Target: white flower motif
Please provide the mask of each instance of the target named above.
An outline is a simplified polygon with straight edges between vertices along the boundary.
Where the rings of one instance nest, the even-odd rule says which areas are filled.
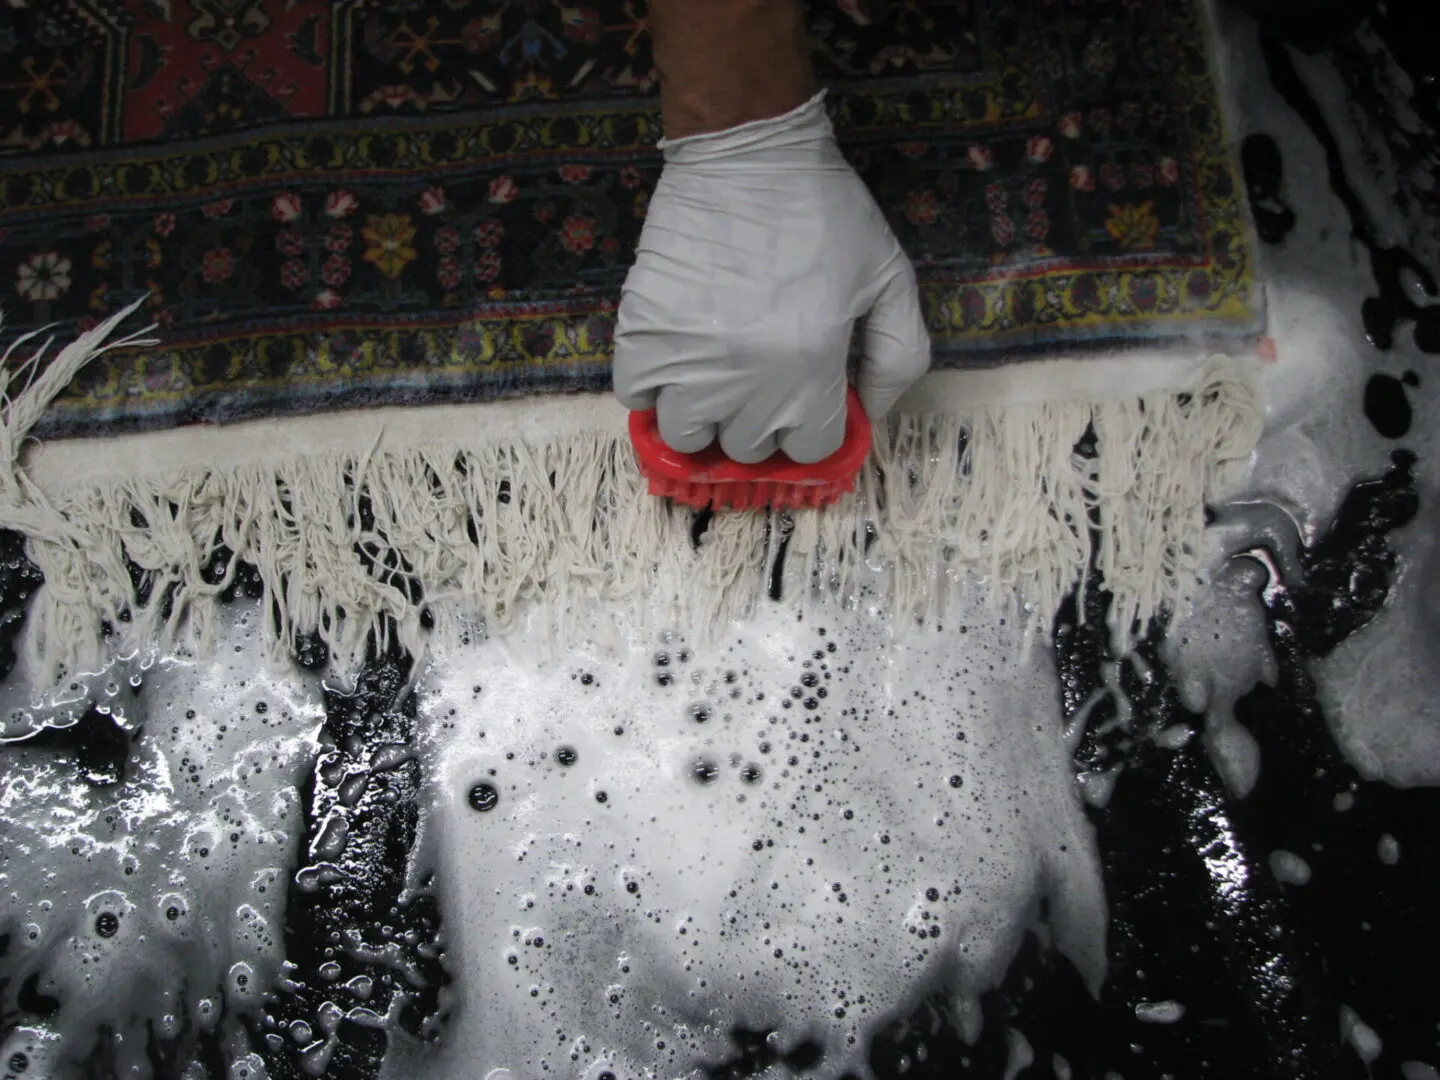
[[[71,287],[70,273],[72,266],[71,260],[54,251],[45,251],[32,254],[26,262],[20,265],[17,271],[16,288],[21,296],[32,301],[50,301],[58,298]]]

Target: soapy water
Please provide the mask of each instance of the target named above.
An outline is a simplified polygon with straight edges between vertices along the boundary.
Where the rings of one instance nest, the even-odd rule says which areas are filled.
[[[49,1077],[88,1075],[103,1065],[121,1076],[179,1075],[195,1061],[227,1066],[233,1077],[263,1076],[246,1031],[284,970],[283,916],[298,841],[306,825],[297,787],[312,759],[322,714],[315,681],[267,672],[253,612],[233,611],[224,635],[227,650],[213,660],[133,658],[93,677],[75,680],[44,706],[24,706],[17,678],[6,683],[0,813],[5,839],[0,851],[0,988],[0,1059],[14,1075]]]
[[[430,1011],[438,972],[434,906],[427,896],[402,896],[415,819],[413,732],[405,728],[409,661],[380,656],[346,685],[323,681],[302,661],[276,669],[266,663],[256,605],[242,599],[226,610],[215,658],[133,658],[72,682],[31,706],[23,671],[14,671],[0,692],[5,720],[0,802],[5,842],[0,852],[0,1062],[18,1076],[261,1077],[374,1075],[390,1034],[418,1033]]]
[[[1053,676],[1043,651],[1010,656],[1010,631],[955,623],[887,647],[888,621],[875,613],[833,629],[794,625],[780,607],[729,648],[701,653],[676,636],[635,651],[626,665],[602,656],[535,665],[487,641],[437,656],[413,695],[408,661],[378,658],[353,686],[324,685],[298,667],[266,673],[251,604],[231,607],[212,669],[183,658],[132,659],[66,687],[44,706],[24,707],[24,678],[7,682],[5,906],[6,1055],[30,1076],[226,1074],[239,1077],[372,1074],[389,1044],[391,1074],[465,1075],[469,1061],[512,1061],[520,1076],[563,1052],[626,1075],[687,1071],[733,1058],[747,1031],[771,1032],[764,1050],[790,1062],[824,1060],[824,1072],[863,1071],[874,1033],[937,984],[958,995],[960,1026],[977,1034],[980,995],[1000,981],[1025,931],[1039,930],[1066,952],[1093,991],[1103,971],[1104,914],[1093,849],[1056,732],[1055,704],[1035,710]],[[431,972],[406,969],[402,905],[375,905],[376,879],[406,871],[421,882],[439,870],[451,969],[465,973],[441,999],[442,1015],[404,1016],[407,1000]],[[416,797],[383,782],[424,765],[425,841],[384,847],[383,804],[415,813]],[[553,1026],[572,1032],[555,1054]],[[409,715],[425,734],[393,726]]]
[[[681,1075],[687,1061],[718,1077],[810,1068],[822,1074],[999,1075],[1030,1062],[1058,1075],[1100,1075],[1144,1046],[1147,1061],[1206,1060],[1242,1076],[1254,1055],[1206,1032],[1257,1011],[1276,1054],[1338,1063],[1340,1008],[1354,1012],[1344,1052],[1386,1055],[1399,1041],[1373,996],[1336,1002],[1289,923],[1313,921],[1332,960],[1350,922],[1325,922],[1304,899],[1334,895],[1315,836],[1271,835],[1290,812],[1266,787],[1327,774],[1326,812],[1365,829],[1370,863],[1404,875],[1425,861],[1424,815],[1409,807],[1374,828],[1379,793],[1333,753],[1300,770],[1283,760],[1301,734],[1318,746],[1302,712],[1282,731],[1256,724],[1257,693],[1303,702],[1303,660],[1275,643],[1282,616],[1316,657],[1382,623],[1407,594],[1388,585],[1410,537],[1404,512],[1413,469],[1400,464],[1340,502],[1340,522],[1306,534],[1251,499],[1216,508],[1220,560],[1207,599],[1173,628],[1165,643],[1110,657],[1097,587],[1081,622],[1062,612],[1055,651],[1020,655],[993,613],[955,609],[942,626],[887,642],[888,623],[871,612],[838,613],[826,624],[792,623],[778,606],[724,649],[702,651],[678,638],[638,646],[625,665],[599,656],[541,665],[525,649],[477,639],[415,676],[406,660],[378,656],[353,685],[320,684],[297,668],[264,676],[240,602],[220,648],[243,650],[206,681],[172,692],[165,679],[185,664],[124,665],[72,693],[75,704],[9,718],[13,735],[39,720],[79,717],[71,740],[47,734],[7,749],[7,762],[51,761],[74,791],[145,784],[154,723],[129,738],[145,708],[230,700],[233,680],[261,677],[309,689],[306,738],[289,757],[304,825],[284,828],[287,892],[283,965],[273,932],[254,975],[264,1006],[225,994],[224,978],[249,945],[219,938],[195,971],[169,962],[155,931],[124,939],[130,907],[86,909],[91,940],[129,945],[72,987],[66,936],[37,951],[45,978],[7,986],[7,1038],[41,1075],[85,1075],[90,1061],[142,1062],[132,1075],[178,1075],[188,1052],[212,1075],[376,1075],[472,1076],[476,1063],[528,1077],[539,1055],[556,1075]],[[208,1032],[197,1019],[157,1053],[152,1029],[169,1014],[165,991],[132,998],[115,990],[151,979],[177,1000],[218,976],[221,1019]],[[1084,783],[1113,917],[1108,975],[1094,1002],[1101,920],[1095,846],[1068,783],[1074,769],[1109,784]],[[229,873],[184,894],[211,924],[240,908]],[[173,763],[220,748],[200,708]],[[1237,770],[1212,730],[1254,731]],[[279,698],[267,692],[246,726],[219,733],[245,743]],[[184,829],[154,840],[183,878]],[[433,887],[445,927],[409,916]],[[1358,924],[1419,926],[1383,904]],[[443,948],[451,986],[414,961]],[[1273,873],[1278,852],[1304,861],[1309,878]],[[1421,1046],[1403,1060],[1414,1072],[1435,1057]],[[83,897],[116,900],[98,876]],[[209,810],[208,802],[171,815],[180,825]],[[1241,1014],[1212,987],[1238,987]],[[5,814],[27,823],[41,799]]]
[[[1203,1041],[1207,1023],[1241,1023],[1207,987],[1238,983],[1281,1048],[1319,1056],[1332,1027],[1302,1021],[1314,1011],[1275,988],[1317,984],[1299,946],[1273,931],[1294,918],[1257,866],[1273,851],[1306,850],[1293,836],[1247,845],[1241,809],[1276,783],[1333,771],[1335,818],[1373,821],[1374,791],[1342,775],[1333,749],[1320,768],[1287,766],[1277,748],[1255,748],[1251,799],[1238,800],[1196,711],[1223,709],[1227,725],[1253,726],[1255,692],[1294,677],[1287,653],[1268,647],[1285,584],[1314,591],[1313,609],[1355,610],[1351,567],[1320,557],[1337,534],[1362,555],[1403,534],[1404,523],[1373,514],[1375,501],[1351,496],[1338,524],[1271,561],[1278,580],[1268,580],[1258,553],[1292,541],[1272,515],[1220,508],[1216,530],[1233,514],[1248,547],[1163,643],[1113,658],[1097,581],[1083,612],[1061,612],[1056,651],[1021,655],[991,612],[954,610],[950,623],[888,642],[888,622],[870,612],[838,613],[825,630],[770,609],[768,633],[747,626],[727,649],[702,651],[677,638],[638,647],[625,666],[600,655],[541,665],[525,649],[479,639],[437,659],[417,680],[406,661],[378,656],[353,685],[321,684],[324,721],[297,776],[306,825],[292,834],[285,965],[266,985],[266,1008],[238,1014],[248,1035],[210,1053],[235,1075],[375,1075],[470,1075],[475,1060],[531,1076],[523,1056],[559,1028],[580,1033],[547,1054],[553,1073],[635,1075],[624,1064],[690,1053],[714,1076],[749,1076],[765,1066],[882,1075],[999,1075],[1028,1056],[1058,1075],[1103,1075],[1100,1065],[1134,1056],[1113,1032],[1123,1014],[1138,1026],[1123,1039],[1156,1063],[1196,1052],[1241,1076],[1250,1056],[1223,1057],[1230,1038]],[[1112,912],[1111,963],[1095,1003],[1095,958],[1063,882],[1098,900],[1093,842],[1066,784],[1074,771],[1111,774],[1110,800],[1090,799]],[[1403,871],[1424,858],[1422,817],[1410,812],[1365,840],[1375,864]],[[93,1016],[64,1007],[56,1018],[12,1031],[38,1062],[50,1047],[93,1045]],[[63,764],[89,782],[130,784],[137,776],[110,736],[89,735]],[[725,940],[677,917],[742,906],[723,886],[749,870],[761,905]],[[400,954],[402,939],[442,947],[453,982],[432,1007],[419,992],[427,976]],[[401,925],[418,900],[377,884],[406,871],[420,890],[433,871],[445,927]],[[132,724],[135,701],[177,698],[151,675],[136,694],[106,675],[94,695]],[[996,922],[959,922],[978,946],[960,962],[939,953],[956,917],[989,908]],[[1039,875],[1059,835],[1079,829],[1061,887]],[[847,838],[893,860],[883,882],[836,843]],[[867,954],[887,924],[897,931],[888,968]],[[747,818],[785,781],[778,823]],[[868,704],[877,733],[846,714],[838,735],[821,720]],[[723,978],[695,975],[743,954],[727,999]],[[1215,888],[1238,869],[1250,882],[1242,903]],[[570,844],[583,844],[609,872],[587,877]],[[818,925],[820,938],[774,943],[797,923]],[[1358,491],[1404,492],[1406,469]],[[243,602],[221,648],[249,634]],[[1185,1015],[1156,1025],[1153,1003],[1176,1002]],[[1373,605],[1346,617],[1342,631],[1385,615]],[[425,1005],[408,1023],[397,981]],[[937,875],[897,861],[905,851],[944,869]],[[792,990],[778,948],[803,961]],[[830,811],[823,824],[805,818],[801,799]],[[150,961],[137,946],[117,978]],[[1321,896],[1326,865],[1306,852]],[[416,826],[387,842],[408,807]],[[956,797],[971,821],[942,818]],[[1041,941],[1060,942],[1072,959],[1059,962]],[[878,812],[886,832],[854,831]],[[106,732],[91,709],[76,728]],[[496,839],[519,810],[527,827]],[[704,864],[685,853],[703,835]],[[1285,819],[1284,800],[1258,819]],[[1212,971],[1216,929],[1224,964]],[[1194,857],[1218,842],[1227,855]],[[824,925],[830,907],[849,924]],[[237,674],[262,670],[246,655]]]
[[[1298,211],[1299,226],[1283,243],[1261,250],[1279,362],[1264,370],[1268,425],[1243,495],[1216,509],[1217,561],[1250,563],[1217,571],[1218,578],[1259,575],[1260,594],[1218,590],[1206,601],[1212,623],[1245,626],[1244,632],[1193,636],[1184,658],[1176,652],[1183,625],[1171,636],[1170,661],[1194,678],[1221,680],[1220,708],[1259,681],[1274,684],[1274,659],[1263,636],[1255,633],[1257,612],[1283,601],[1283,621],[1303,654],[1326,720],[1347,758],[1363,777],[1407,785],[1440,782],[1440,714],[1436,710],[1440,648],[1435,632],[1440,561],[1435,552],[1435,501],[1440,492],[1434,417],[1440,409],[1440,369],[1409,333],[1375,339],[1371,308],[1399,311],[1398,286],[1424,307],[1422,291],[1375,276],[1374,249],[1415,239],[1426,256],[1434,255],[1396,202],[1393,164],[1384,160],[1382,133],[1433,148],[1413,125],[1391,131],[1384,107],[1369,101],[1373,131],[1354,123],[1364,99],[1350,93],[1357,42],[1378,53],[1373,74],[1389,79],[1399,75],[1368,28],[1340,48],[1349,74],[1343,79],[1333,64],[1272,42],[1260,47],[1248,22],[1220,20],[1221,52],[1237,83],[1239,134],[1272,131],[1286,163],[1284,192]],[[1247,758],[1242,736],[1235,740],[1237,763]],[[1381,143],[1365,153],[1366,139]]]
[[[954,611],[943,625],[892,640],[887,616],[858,612],[816,624],[775,606],[747,625],[724,648],[702,649],[673,634],[634,648],[623,661],[577,653],[560,662],[535,662],[511,639],[437,656],[420,686],[427,816],[421,861],[437,870],[450,954],[465,974],[441,999],[448,1016],[433,1054],[401,1060],[390,1075],[456,1075],[476,1060],[514,1075],[687,1075],[735,1056],[734,1030],[770,1032],[780,1057],[813,1047],[815,1075],[862,1074],[876,1029],[939,983],[956,995],[955,1016],[969,1038],[979,1035],[979,996],[997,984],[1044,902],[1053,940],[1094,987],[1104,971],[1104,914],[1095,853],[1061,744],[1046,652],[1020,653],[1010,630],[982,612]]]
[[[1431,455],[1427,453],[1416,470],[1427,490],[1422,493],[1413,523],[1396,533],[1394,584],[1385,604],[1368,624],[1333,644],[1313,667],[1319,699],[1331,721],[1338,744],[1363,776],[1401,786],[1440,784],[1440,714],[1433,703],[1440,701],[1440,554],[1437,550],[1436,487]],[[1428,434],[1411,442],[1430,450],[1435,440]],[[1432,395],[1426,403],[1430,416],[1439,404]]]
[[[1124,1059],[1124,1041],[1145,1065],[1144,1075],[1259,1076],[1366,1076],[1354,1042],[1338,1038],[1336,1023],[1347,1008],[1369,1018],[1384,1045],[1369,1076],[1425,1068],[1436,1058],[1434,1004],[1394,994],[1394,987],[1425,979],[1440,950],[1440,935],[1431,918],[1440,798],[1431,790],[1403,790],[1367,778],[1339,752],[1309,672],[1335,639],[1380,624],[1389,609],[1383,606],[1393,547],[1403,547],[1411,512],[1409,468],[1397,466],[1388,476],[1355,486],[1332,524],[1283,558],[1262,546],[1285,531],[1270,521],[1249,533],[1195,611],[1118,659],[1108,653],[1103,596],[1092,595],[1082,613],[1069,603],[1057,622],[1057,653],[1069,718],[1087,721],[1074,737],[1078,769],[1118,773],[1110,801],[1092,811],[1110,911],[1110,962],[1101,996],[1103,1068]],[[1117,1021],[1123,1002],[1176,1000],[1186,1011],[1174,1027],[1147,1033]],[[1211,739],[1218,723],[1240,734],[1227,745]],[[1322,557],[1336,545],[1352,551],[1353,563]],[[1406,724],[1433,722],[1420,701]]]

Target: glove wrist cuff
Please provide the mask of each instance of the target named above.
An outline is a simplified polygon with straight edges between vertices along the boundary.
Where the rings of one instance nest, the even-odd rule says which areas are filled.
[[[777,116],[751,121],[726,129],[673,139],[662,138],[657,144],[668,164],[693,164],[755,151],[768,150],[811,142],[818,138],[833,138],[833,130],[824,107],[826,90],[821,89],[802,105]]]

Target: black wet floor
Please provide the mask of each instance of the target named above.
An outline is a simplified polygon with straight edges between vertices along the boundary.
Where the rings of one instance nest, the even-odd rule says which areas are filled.
[[[1255,788],[1245,799],[1230,798],[1200,737],[1205,721],[1183,708],[1152,637],[1136,650],[1144,666],[1121,662],[1121,686],[1135,709],[1131,727],[1104,729],[1115,708],[1110,698],[1099,704],[1075,757],[1080,768],[1125,764],[1107,807],[1090,811],[1100,849],[1110,914],[1110,968],[1099,1002],[1091,999],[1063,959],[1030,943],[1000,989],[985,999],[986,1035],[971,1049],[945,1033],[897,1038],[875,1062],[892,1064],[925,1044],[931,1065],[913,1064],[906,1076],[1001,1076],[1011,1053],[1006,1027],[1025,1034],[1036,1061],[1021,1077],[1061,1077],[1053,1056],[1059,1054],[1077,1077],[1397,1077],[1402,1060],[1433,1060],[1438,1042],[1432,1001],[1396,992],[1399,986],[1420,985],[1440,952],[1440,928],[1431,917],[1440,894],[1435,858],[1440,840],[1440,792],[1364,781],[1339,755],[1318,704],[1307,665],[1370,620],[1383,602],[1395,563],[1385,535],[1412,519],[1418,504],[1403,462],[1384,477],[1356,486],[1326,536],[1302,554],[1303,582],[1268,581],[1261,587],[1281,676],[1275,689],[1260,685],[1236,704],[1237,718],[1257,740],[1263,765]],[[1103,685],[1100,668],[1109,656],[1104,593],[1095,590],[1080,613],[1070,601],[1055,623],[1060,677],[1069,716]],[[1344,1006],[1388,1037],[1369,1070],[1340,1033]],[[1302,853],[1314,875],[1303,889],[1280,883],[1266,862],[1275,849]],[[1176,752],[1133,733],[1182,725],[1195,735]],[[1182,1002],[1185,1014],[1175,1023],[1149,1023],[1137,1016],[1137,1005]],[[1388,832],[1406,854],[1394,867],[1381,866],[1376,843]],[[1353,801],[1344,813],[1335,809],[1340,794]]]

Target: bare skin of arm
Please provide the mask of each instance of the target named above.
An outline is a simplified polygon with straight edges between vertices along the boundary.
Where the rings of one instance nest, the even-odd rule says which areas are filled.
[[[667,138],[673,139],[715,131],[786,113],[807,101],[815,92],[813,71],[799,0],[651,0],[649,21],[660,80],[663,128]]]

